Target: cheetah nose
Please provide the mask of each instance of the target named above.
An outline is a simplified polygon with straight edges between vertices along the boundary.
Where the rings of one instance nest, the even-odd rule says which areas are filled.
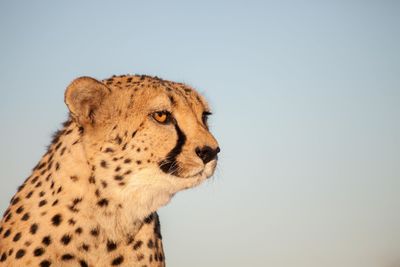
[[[220,148],[218,146],[216,149],[212,149],[212,148],[208,146],[201,147],[203,148],[197,147],[195,150],[196,154],[201,158],[204,164],[205,164],[216,158],[217,154],[220,152]]]

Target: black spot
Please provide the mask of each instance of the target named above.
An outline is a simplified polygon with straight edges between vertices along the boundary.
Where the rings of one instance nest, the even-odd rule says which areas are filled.
[[[65,134],[66,135],[68,135],[73,132],[73,129],[70,129],[66,131]]]
[[[20,185],[17,190],[17,192],[19,192],[25,187],[25,183],[21,185]]]
[[[40,201],[38,206],[41,207],[47,204],[47,201],[46,200],[42,200]]]
[[[89,251],[89,247],[90,249],[89,245],[85,244],[82,244],[82,249],[86,251]]]
[[[30,191],[26,196],[27,200],[28,199],[32,196],[33,192],[34,191]]]
[[[25,254],[25,250],[23,249],[19,249],[16,253],[15,258],[18,259],[22,258]]]
[[[144,221],[146,224],[150,224],[153,220],[153,214],[150,214],[149,216],[144,219]]]
[[[126,143],[125,143],[122,148],[122,150],[125,150],[126,149],[128,144]]]
[[[61,214],[57,214],[53,216],[51,220],[53,225],[55,226],[59,226],[60,225],[62,221],[62,217]]]
[[[116,136],[115,140],[119,145],[122,143],[122,139],[118,134],[117,137]]]
[[[11,203],[13,205],[17,204],[20,200],[20,199],[21,198],[17,197],[13,199]]]
[[[102,166],[100,167],[107,168],[107,162],[103,160],[102,160],[100,164]]]
[[[69,254],[67,253],[68,254],[63,254],[61,258],[63,261],[67,261],[71,260],[75,258],[74,255]]]
[[[62,143],[61,141],[60,143],[58,143],[55,147],[56,152],[60,147],[61,147]]]
[[[51,262],[47,260],[43,260],[40,264],[40,267],[50,267],[51,266]]]
[[[162,253],[159,253],[159,261],[162,262],[164,258],[164,257]]]
[[[35,184],[39,178],[40,177],[36,176],[31,180],[31,184]]]
[[[19,232],[14,236],[13,241],[16,242],[21,238],[21,233]]]
[[[45,250],[41,247],[36,248],[33,252],[34,256],[38,257],[39,256],[43,255],[44,251]]]
[[[78,235],[82,233],[83,231],[81,227],[79,227],[75,230],[75,233],[79,234]]]
[[[65,235],[64,234],[60,240],[63,245],[68,245],[70,242],[72,238],[70,235],[66,234]]]
[[[136,242],[133,247],[134,250],[138,250],[142,245],[144,243],[140,240]]]
[[[110,240],[108,240],[107,243],[107,251],[109,252],[115,250],[117,248],[117,244],[114,242]]]
[[[24,209],[23,206],[21,206],[17,208],[16,213],[18,214],[22,213]]]
[[[134,138],[137,132],[137,130],[133,132],[131,137]]]
[[[111,263],[113,266],[120,265],[123,261],[124,259],[122,255],[119,256],[112,261]]]
[[[149,239],[147,244],[148,248],[152,249],[154,246],[153,240],[151,239]]]
[[[92,236],[98,236],[99,234],[99,229],[97,228],[93,228],[90,232]]]
[[[46,166],[46,163],[44,162],[40,164],[37,168],[37,170],[40,170]]]
[[[69,224],[71,225],[75,225],[76,223],[76,221],[72,218],[71,217],[68,221]]]
[[[6,208],[8,209],[4,212],[3,217],[8,215],[10,213],[11,209],[10,208]]]
[[[179,166],[178,165],[176,159],[177,161],[177,157],[182,151],[182,149],[186,141],[186,136],[182,131],[179,126],[177,122],[175,121],[174,123],[178,138],[175,146],[167,155],[165,159],[159,162],[159,165],[160,169],[166,173],[169,173],[173,175],[178,175]]]
[[[52,168],[53,162],[54,161],[50,161],[47,167],[47,171],[48,171]],[[47,182],[50,176],[50,174],[49,174],[46,179]]]
[[[170,100],[172,105],[174,105],[176,102],[174,98],[172,98],[174,97],[170,95],[168,96]]]
[[[30,217],[29,213],[28,212],[24,214],[21,219],[24,221],[27,221]]]
[[[75,198],[74,200],[73,198],[72,204],[67,207],[71,210],[70,211],[74,212],[78,212],[79,211],[76,206],[82,201],[82,198]]]
[[[127,163],[131,163],[131,159],[128,158],[124,160],[124,163],[129,164]]]
[[[51,244],[51,237],[50,236],[46,236],[42,239],[42,243],[47,246]]]
[[[109,153],[111,153],[115,151],[111,148],[106,148],[104,152]]]
[[[136,162],[139,166],[142,162],[140,160],[137,160]]]
[[[115,175],[114,178],[115,180],[119,181],[123,180],[124,177],[120,175]]]
[[[107,199],[104,198],[97,202],[97,204],[101,207],[108,206],[108,202],[109,203]]]
[[[94,184],[96,183],[95,177],[94,176],[90,176],[89,179],[89,183]]]
[[[6,216],[5,221],[6,222],[8,222],[12,217],[12,213],[10,213]]]
[[[3,236],[4,238],[8,237],[11,233],[11,230],[9,229],[7,230],[6,230]]]
[[[4,251],[0,259],[0,262],[4,262],[7,258],[7,256],[5,252]]]
[[[79,262],[81,267],[88,267],[88,265],[84,260],[80,260]]]
[[[30,232],[31,234],[35,234],[36,233],[38,229],[38,225],[35,223],[33,224],[32,224],[30,228]]]

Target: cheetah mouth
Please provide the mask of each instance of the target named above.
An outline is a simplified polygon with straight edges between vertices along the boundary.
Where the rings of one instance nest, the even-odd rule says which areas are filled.
[[[177,161],[171,162],[166,161],[161,161],[159,164],[160,169],[165,173],[177,178],[184,179],[203,179],[210,178],[213,174],[216,168],[217,162],[217,158],[213,160],[202,166],[197,167],[189,169],[182,168],[182,167]],[[168,169],[164,167],[168,165]]]
[[[213,160],[205,165],[202,169],[198,171],[182,177],[183,176],[179,176],[177,177],[190,179],[193,178],[203,178],[207,179],[211,177],[213,175],[216,168],[217,162],[217,160]]]

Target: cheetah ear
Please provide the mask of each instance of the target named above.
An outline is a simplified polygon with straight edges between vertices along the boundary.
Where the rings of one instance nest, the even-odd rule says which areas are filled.
[[[74,80],[67,88],[65,92],[65,102],[70,111],[72,117],[76,119],[78,123],[83,126],[87,124],[94,124],[99,112],[99,108],[101,107],[103,101],[106,97],[111,91],[108,87],[99,81],[90,77],[81,77]]]

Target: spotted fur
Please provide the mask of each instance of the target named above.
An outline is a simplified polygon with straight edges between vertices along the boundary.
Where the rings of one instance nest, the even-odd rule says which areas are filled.
[[[56,133],[48,150],[11,200],[10,205],[4,214],[0,228],[0,266],[89,266],[93,267],[112,266],[165,266],[165,261],[157,209],[168,203],[175,193],[196,186],[213,174],[217,162],[218,144],[208,130],[206,118],[210,111],[205,100],[193,89],[184,84],[172,82],[149,76],[117,76],[101,81],[86,77],[78,78],[67,87],[65,101],[70,111],[70,117],[61,130]],[[152,115],[156,112],[167,112],[169,120],[164,123],[157,122]]]

